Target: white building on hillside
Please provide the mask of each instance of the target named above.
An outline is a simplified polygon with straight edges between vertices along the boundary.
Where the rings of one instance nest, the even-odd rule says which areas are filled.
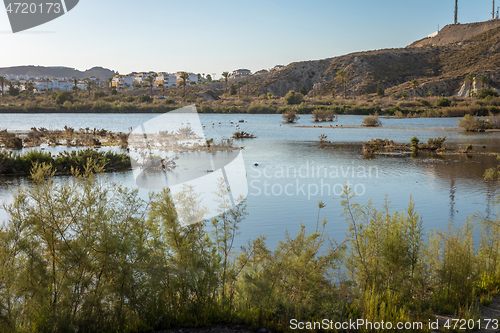
[[[133,88],[135,77],[136,76],[128,75],[115,75],[113,78],[111,83],[112,87],[114,87],[118,89],[129,89]]]
[[[194,84],[198,84],[198,77],[196,74],[192,73],[188,73],[188,78],[186,79],[186,83],[187,85],[191,84],[192,81],[193,83]],[[183,82],[181,75],[186,72],[178,72],[174,75],[176,75],[177,86],[178,85]]]
[[[234,71],[233,71],[230,77],[232,79],[237,79],[249,76],[252,74],[250,70],[246,69],[239,69]]]
[[[431,38],[436,37],[439,33],[439,31],[437,31],[433,33],[428,35],[427,38]]]
[[[283,66],[285,65],[277,65],[275,66],[269,70],[271,72],[279,70],[285,67]]]
[[[155,82],[156,86],[162,85],[165,87],[175,87],[177,84],[177,75],[174,73],[159,72],[157,76]]]
[[[74,85],[74,82],[69,80],[65,80],[54,79],[50,80],[40,80],[34,81],[34,87],[38,92],[42,92],[46,89],[50,89],[53,91],[71,91]]]
[[[154,78],[156,75],[156,73],[154,72],[140,72],[135,75],[134,84],[138,84],[143,85],[147,84],[147,78],[150,76]]]

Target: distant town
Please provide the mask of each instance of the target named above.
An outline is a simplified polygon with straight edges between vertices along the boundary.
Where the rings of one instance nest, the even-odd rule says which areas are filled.
[[[107,80],[103,80],[94,76],[82,79],[74,77],[63,77],[37,76],[10,74],[4,75],[4,78],[21,91],[32,89],[36,93],[43,93],[51,91],[71,91],[76,89],[83,90],[87,89],[89,84],[102,87],[109,86],[116,88],[118,90],[125,90],[153,86],[154,88],[171,87],[175,87],[183,85],[194,85],[225,80],[224,77],[218,80],[213,79],[214,74],[196,73],[179,71],[174,73],[149,71],[151,72],[134,72],[124,75],[117,74]],[[268,70],[264,69],[253,73],[248,69],[238,69],[226,74],[228,79],[240,79],[254,75],[275,71],[285,67],[282,65],[278,65]],[[5,92],[9,87],[6,85],[3,88]]]

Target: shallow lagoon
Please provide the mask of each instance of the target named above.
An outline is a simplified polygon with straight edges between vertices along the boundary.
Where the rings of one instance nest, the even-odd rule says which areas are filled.
[[[463,223],[467,217],[479,211],[488,214],[495,212],[492,202],[496,194],[497,183],[483,180],[483,174],[485,170],[496,165],[497,161],[493,156],[481,155],[468,159],[463,155],[428,159],[425,154],[419,158],[378,156],[373,158],[364,158],[361,153],[362,142],[377,138],[385,138],[400,142],[408,142],[413,135],[424,141],[431,137],[446,136],[445,146],[456,148],[471,144],[479,151],[500,152],[500,133],[467,133],[457,129],[458,118],[382,119],[383,128],[339,128],[344,127],[356,127],[361,124],[362,116],[339,116],[338,122],[315,124],[309,115],[302,115],[297,125],[283,124],[280,115],[201,114],[200,118],[205,127],[206,138],[230,137],[236,130],[234,124],[240,119],[246,122],[238,124],[242,130],[256,135],[257,139],[237,140],[236,145],[244,147],[243,154],[246,167],[249,194],[246,202],[249,215],[241,227],[240,242],[266,234],[271,245],[276,245],[278,240],[283,239],[285,229],[294,234],[302,221],[311,232],[315,229],[318,215],[318,201],[323,201],[327,205],[321,212],[321,218],[328,218],[327,228],[329,235],[338,240],[344,239],[347,226],[342,215],[340,188],[347,182],[358,191],[357,201],[365,204],[371,197],[375,206],[382,206],[386,194],[394,210],[405,210],[411,195],[427,230],[435,228],[445,229],[449,221],[456,226]],[[2,114],[0,129],[27,130],[34,126],[60,130],[65,126],[77,128],[104,128],[109,130],[125,132],[158,115],[150,114]],[[11,198],[9,190],[28,182],[24,178],[2,177],[0,181],[0,200],[8,202]],[[132,172],[121,172],[108,175],[110,179],[134,188],[135,184]],[[319,134],[326,134],[329,140],[335,144],[335,148],[321,149],[317,146]],[[56,153],[67,147],[45,148]],[[3,209],[0,213],[0,220],[6,219]],[[295,126],[324,126],[314,128]],[[148,190],[141,190],[145,196]]]

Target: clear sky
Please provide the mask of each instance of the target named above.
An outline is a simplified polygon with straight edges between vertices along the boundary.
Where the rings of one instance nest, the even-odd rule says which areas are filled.
[[[417,1],[399,0],[313,0],[309,1],[283,0],[254,0],[246,1],[210,0],[145,0],[141,1],[121,0],[81,0],[74,9],[58,19],[24,32],[12,34],[6,12],[0,9],[0,67],[24,65],[66,66],[84,70],[96,66],[101,66],[115,70],[123,74],[133,71],[190,71],[196,73],[216,73],[218,78],[223,71],[247,68],[253,71],[271,68],[278,64],[286,65],[296,61],[323,59],[358,51],[403,47],[453,22],[454,0],[421,0]],[[492,0],[459,0],[459,23],[482,22],[491,18]]]

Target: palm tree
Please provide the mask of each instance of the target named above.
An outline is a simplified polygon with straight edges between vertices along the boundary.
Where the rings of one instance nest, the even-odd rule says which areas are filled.
[[[411,85],[414,91],[414,99],[416,99],[416,89],[418,86],[418,81],[417,79],[413,79],[411,82]]]
[[[222,75],[225,79],[225,85],[226,95],[227,93],[228,79],[230,75],[229,72],[225,71],[227,72],[223,72]]]
[[[470,98],[471,96],[471,95],[474,79],[475,81],[475,74],[471,73],[469,73],[466,77],[466,83],[470,84],[469,85],[469,90],[468,92]]]
[[[153,91],[153,85],[155,80],[153,76],[148,76],[146,79],[146,83],[147,81],[150,87],[150,94],[152,97]]]
[[[89,93],[89,97],[90,99],[92,88],[93,90],[93,83],[90,79],[86,79],[84,80],[86,84],[86,89],[87,89]]]
[[[189,79],[189,74],[185,72],[182,72],[180,76],[181,80],[182,78],[183,84],[183,97],[185,94],[186,84],[188,77]]]
[[[78,79],[75,78],[73,81],[74,84],[73,89],[75,93],[75,96],[77,96],[78,90],[78,85],[77,87]]]
[[[339,70],[336,74],[336,78],[340,83],[342,87],[343,85],[344,91],[344,99],[346,99],[346,95],[347,79],[347,75],[345,71],[343,70]]]
[[[488,76],[484,75],[480,75],[482,76],[478,76],[477,78],[481,84],[481,88],[484,89],[484,85],[489,83],[489,80]]]
[[[4,88],[7,83],[8,85],[8,81],[5,77],[1,76],[0,77],[0,83],[2,96],[3,98],[4,92]]]

